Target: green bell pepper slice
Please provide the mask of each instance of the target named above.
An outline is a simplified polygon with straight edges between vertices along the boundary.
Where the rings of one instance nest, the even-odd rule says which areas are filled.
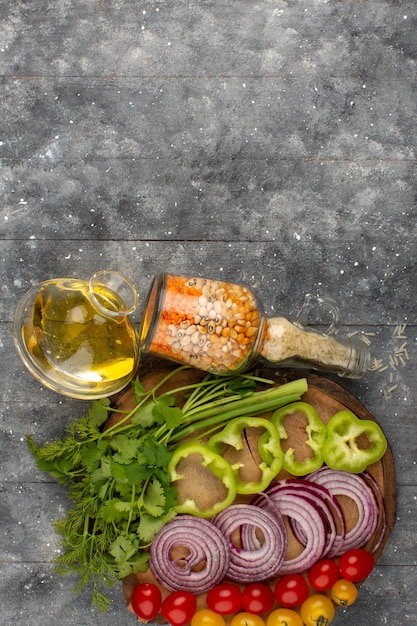
[[[178,473],[177,468],[181,460],[193,454],[199,455],[202,459],[201,464],[205,467],[215,476],[220,479],[226,490],[226,494],[224,499],[215,503],[212,507],[201,510],[193,498],[185,498],[183,502],[176,505],[175,508],[176,512],[182,514],[189,514],[204,518],[209,518],[215,515],[234,502],[236,495],[236,487],[233,470],[228,462],[205,445],[192,442],[187,442],[177,447],[174,451],[168,466],[172,482],[185,478],[185,475]]]
[[[275,427],[269,420],[259,417],[243,417],[232,419],[224,428],[224,429],[210,438],[207,445],[216,453],[222,454],[225,446],[230,446],[238,451],[243,449],[244,445],[244,431],[248,428],[262,428],[266,430],[258,439],[258,449],[261,461],[258,466],[261,473],[261,477],[259,481],[246,481],[241,479],[240,474],[240,470],[244,465],[244,463],[238,462],[231,465],[234,476],[237,494],[251,494],[258,493],[266,489],[282,468],[283,460],[283,453],[280,444],[278,433]]]
[[[337,413],[330,419],[327,425],[327,439],[323,446],[323,457],[326,464],[333,469],[347,471],[353,473],[362,473],[366,467],[382,458],[387,448],[387,440],[380,426],[375,421],[360,419],[350,411],[346,410]],[[364,444],[358,442],[361,436]]]
[[[275,411],[271,418],[272,422],[276,427],[281,440],[289,438],[285,426],[285,421],[287,417],[299,412],[303,413],[307,421],[307,424],[305,429],[307,437],[305,442],[312,452],[312,456],[299,460],[296,459],[296,450],[292,447],[288,448],[284,454],[283,468],[291,474],[297,476],[303,476],[320,468],[323,463],[322,448],[327,436],[327,431],[326,426],[321,420],[317,412],[313,406],[308,403],[300,401],[289,404]]]

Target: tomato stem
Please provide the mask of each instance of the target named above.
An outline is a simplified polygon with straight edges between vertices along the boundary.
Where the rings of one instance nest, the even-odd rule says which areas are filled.
[[[336,595],[335,594],[335,598],[336,598],[339,605],[343,608],[347,608],[349,605],[348,600],[340,597]]]

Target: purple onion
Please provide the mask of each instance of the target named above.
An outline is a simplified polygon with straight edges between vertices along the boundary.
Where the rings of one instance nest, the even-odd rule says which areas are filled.
[[[378,523],[379,509],[373,490],[360,474],[356,474],[340,470],[333,470],[324,465],[323,467],[309,475],[308,480],[324,486],[328,489],[333,496],[341,495],[351,498],[356,504],[358,511],[358,519],[355,527],[345,533],[344,541],[339,550],[332,556],[338,556],[349,549],[363,547],[375,532]]]
[[[288,543],[288,538],[282,521],[280,522],[275,515],[258,507],[247,504],[238,504],[230,506],[215,516],[212,521],[226,538],[230,552],[230,562],[226,577],[237,582],[247,583],[265,580],[276,576],[281,567],[285,557]],[[235,546],[232,535],[239,529],[242,547]],[[260,541],[256,533],[261,531],[264,541]]]
[[[278,571],[280,575],[295,573],[300,573],[311,567],[315,562],[321,558],[326,547],[327,539],[327,532],[325,519],[319,507],[304,493],[296,493],[291,489],[289,493],[283,488],[279,488],[279,481],[265,491],[263,495],[256,496],[251,502],[256,506],[265,507],[265,500],[270,499],[279,510],[281,514],[296,521],[303,530],[306,542],[303,551],[293,559],[285,559]]]
[[[154,576],[163,586],[171,591],[184,590],[197,594],[206,592],[221,581],[225,576],[229,566],[230,558],[228,543],[218,528],[208,520],[190,515],[179,515],[167,523],[157,534],[150,548],[150,555],[149,566]],[[173,558],[172,554],[175,548],[185,548],[185,555],[178,558]]]

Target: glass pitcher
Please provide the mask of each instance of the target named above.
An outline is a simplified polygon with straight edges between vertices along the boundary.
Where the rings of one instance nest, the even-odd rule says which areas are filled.
[[[138,363],[138,336],[129,316],[136,309],[138,301],[136,290],[127,278],[116,272],[104,270],[94,274],[89,281],[67,278],[49,280],[31,288],[23,297],[17,307],[14,319],[14,340],[21,358],[31,373],[45,386],[64,395],[81,399],[92,399],[109,396],[123,389],[135,375]]]

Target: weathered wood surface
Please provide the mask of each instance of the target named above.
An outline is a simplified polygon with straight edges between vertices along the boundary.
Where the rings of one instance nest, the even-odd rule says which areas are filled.
[[[2,78],[0,108],[0,242],[2,305],[0,309],[1,390],[0,403],[0,577],[2,625],[124,626],[134,621],[123,604],[120,585],[111,591],[113,603],[106,617],[91,609],[88,591],[76,597],[70,591],[71,581],[55,576],[51,563],[59,547],[50,523],[68,507],[65,490],[37,471],[23,441],[27,433],[41,442],[61,435],[66,424],[86,411],[84,403],[59,396],[41,387],[22,365],[12,343],[12,317],[19,297],[35,282],[64,275],[85,278],[103,266],[124,272],[135,282],[142,300],[155,272],[195,273],[248,284],[258,293],[269,316],[278,312],[294,316],[308,291],[330,296],[339,301],[347,330],[370,333],[373,355],[389,367],[383,372],[368,372],[361,381],[336,380],[355,395],[381,423],[390,441],[396,464],[398,490],[397,523],[375,571],[361,588],[357,604],[335,618],[333,624],[411,624],[417,621],[417,508],[416,361],[417,323],[416,98],[417,16],[415,3],[375,0],[343,2],[258,0],[215,1],[68,0],[0,1],[0,61]],[[389,359],[406,343],[406,351],[396,365]],[[404,340],[392,333],[404,323]]]

